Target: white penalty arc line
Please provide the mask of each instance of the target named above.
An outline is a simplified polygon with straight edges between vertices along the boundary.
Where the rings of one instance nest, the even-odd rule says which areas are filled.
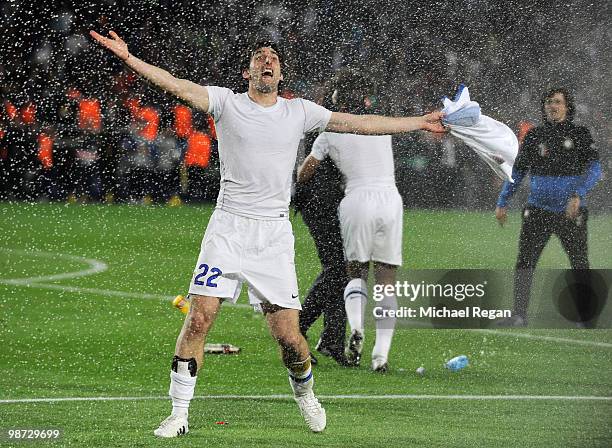
[[[32,256],[39,258],[61,259],[73,261],[89,265],[89,268],[83,270],[44,276],[38,276],[25,278],[9,279],[1,279],[2,283],[16,285],[29,285],[35,283],[71,279],[94,274],[105,271],[109,268],[107,264],[99,260],[59,253],[53,253],[38,251],[27,251],[15,249],[0,248],[0,251],[10,253],[21,255]]]
[[[478,401],[526,401],[530,400],[549,401],[612,401],[612,396],[575,396],[553,395],[431,395],[409,394],[372,395],[354,394],[348,395],[318,395],[317,398],[321,400],[455,400]],[[39,398],[9,399],[0,399],[0,404],[48,403],[67,402],[93,402],[116,401],[134,401],[169,400],[169,396],[130,396],[120,397],[61,397]],[[293,395],[285,394],[273,394],[269,395],[208,395],[194,396],[193,399],[207,400],[293,400]]]
[[[20,255],[31,256],[39,258],[45,258],[70,260],[80,263],[88,264],[89,268],[81,270],[51,275],[22,278],[4,279],[0,279],[0,284],[30,287],[35,288],[77,293],[87,293],[115,297],[162,300],[170,300],[174,297],[158,294],[136,293],[101,289],[97,288],[88,288],[54,284],[45,282],[78,278],[103,272],[108,269],[108,265],[104,262],[99,260],[65,254],[36,251],[29,251],[13,249],[0,248],[0,252],[6,252]]]
[[[9,279],[0,279],[0,284],[4,284],[18,286],[52,290],[66,292],[90,294],[114,297],[169,301],[173,300],[175,296],[159,294],[154,294],[138,292],[131,292],[111,290],[96,288],[91,288],[62,285],[43,282],[71,279],[90,275],[106,271],[109,268],[107,264],[99,260],[65,254],[34,251],[28,251],[13,249],[0,248],[0,252],[6,252],[30,256],[45,258],[60,258],[90,265],[88,269],[52,275],[23,278]],[[227,305],[238,308],[248,308],[252,309],[252,305],[242,304],[232,304],[224,301],[224,305]]]

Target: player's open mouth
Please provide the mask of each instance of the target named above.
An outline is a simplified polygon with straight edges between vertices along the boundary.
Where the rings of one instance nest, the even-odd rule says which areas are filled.
[[[273,71],[271,70],[264,70],[262,73],[262,77],[266,77],[269,76],[270,78],[273,77]]]

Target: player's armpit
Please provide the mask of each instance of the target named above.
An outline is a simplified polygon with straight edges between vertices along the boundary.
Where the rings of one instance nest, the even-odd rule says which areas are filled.
[[[208,112],[209,104],[209,98],[208,91],[206,87],[185,79],[178,79],[177,85],[178,83],[179,91],[175,94],[177,96],[190,104],[195,108],[202,110],[204,112]]]

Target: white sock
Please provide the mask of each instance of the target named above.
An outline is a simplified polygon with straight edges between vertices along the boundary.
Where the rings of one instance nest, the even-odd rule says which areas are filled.
[[[299,373],[294,372],[288,369],[289,379],[290,384],[294,393],[296,397],[305,395],[312,391],[314,383],[314,380],[311,367],[309,367],[305,372]]]
[[[187,416],[190,402],[193,397],[197,378],[197,376],[192,377],[189,373],[185,374],[172,371],[170,373],[171,380],[169,394],[172,400],[173,409],[171,414],[179,416]]]
[[[395,326],[397,318],[393,317],[385,317],[375,319],[376,331],[376,338],[374,347],[372,353],[372,360],[377,359],[387,363],[388,355],[390,349]],[[376,304],[386,310],[397,310],[397,300],[395,295],[385,295],[381,301]]]
[[[365,308],[367,300],[367,283],[358,277],[349,281],[344,291],[345,307],[351,332],[357,330],[363,335],[364,333],[364,320]]]

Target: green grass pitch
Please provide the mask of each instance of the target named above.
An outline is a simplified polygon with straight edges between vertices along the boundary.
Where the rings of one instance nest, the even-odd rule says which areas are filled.
[[[190,411],[190,434],[174,440],[157,440],[151,432],[169,412],[169,366],[183,315],[169,306],[170,296],[185,292],[212,207],[158,207],[0,203],[0,446],[33,446],[34,442],[17,444],[5,438],[9,428],[61,428],[63,437],[49,446],[106,447],[206,446],[231,447],[536,447],[612,447],[612,330],[518,330],[493,333],[463,330],[398,330],[390,357],[392,372],[384,377],[370,372],[367,367],[373,332],[366,334],[365,365],[358,369],[342,369],[326,358],[315,368],[316,391],[328,412],[328,427],[322,435],[309,433],[290,394],[286,374],[262,317],[243,307],[224,307],[208,341],[228,342],[242,347],[240,356],[208,355]],[[514,213],[505,229],[496,226],[492,213],[448,211],[406,211],[404,259],[408,268],[513,268],[521,219]],[[296,240],[296,261],[302,297],[318,273],[319,265],[312,241],[300,217],[292,218]],[[593,267],[612,269],[612,216],[595,214],[590,221],[590,254]],[[542,256],[540,267],[566,268],[568,262],[557,241],[552,241]],[[454,374],[442,369],[442,361],[460,353],[469,355],[471,366]],[[422,378],[414,373],[421,364],[428,370]],[[310,330],[315,342],[320,327]],[[79,276],[64,275],[91,269]]]

